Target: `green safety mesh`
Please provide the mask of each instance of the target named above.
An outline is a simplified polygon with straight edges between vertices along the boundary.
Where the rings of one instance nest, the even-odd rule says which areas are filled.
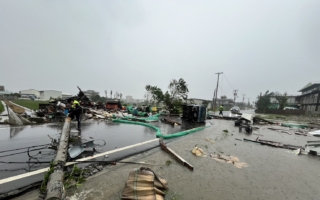
[[[165,135],[162,134],[160,129],[157,127],[153,125],[146,123],[133,121],[120,119],[116,119],[112,121],[115,122],[122,123],[133,124],[140,125],[148,127],[154,129],[156,132],[156,137],[159,138],[167,139],[177,137],[183,136],[188,134],[192,133],[205,129],[205,126],[194,128],[192,129],[179,132],[173,134]]]

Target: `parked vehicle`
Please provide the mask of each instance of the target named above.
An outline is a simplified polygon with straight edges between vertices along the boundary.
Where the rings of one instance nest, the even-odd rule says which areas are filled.
[[[297,108],[293,107],[284,107],[283,111],[284,110],[299,110]]]
[[[240,113],[240,108],[236,106],[235,106],[230,109],[231,113]]]

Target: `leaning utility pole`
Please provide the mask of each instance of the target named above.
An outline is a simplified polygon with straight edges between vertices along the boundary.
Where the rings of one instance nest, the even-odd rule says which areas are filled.
[[[217,84],[214,95],[213,102],[212,101],[213,105],[213,113],[215,111],[216,103],[218,92],[219,78],[220,74],[223,74],[223,72],[217,72],[219,73],[215,73],[218,75]]]

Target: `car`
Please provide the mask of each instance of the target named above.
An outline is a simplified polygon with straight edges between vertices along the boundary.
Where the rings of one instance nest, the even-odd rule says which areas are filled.
[[[293,107],[286,107],[282,110],[299,110],[297,108]]]
[[[236,106],[235,106],[230,109],[231,113],[240,113],[240,108]]]

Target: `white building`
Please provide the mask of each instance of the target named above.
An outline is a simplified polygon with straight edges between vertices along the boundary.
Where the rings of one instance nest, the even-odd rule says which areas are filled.
[[[131,96],[126,96],[126,102],[129,103],[133,102],[133,97]]]
[[[61,91],[49,90],[45,90],[43,91],[39,91],[40,93],[40,99],[45,100],[49,100],[51,98],[62,98],[62,93]]]
[[[186,101],[190,104],[202,105],[206,104],[209,109],[211,108],[212,101],[210,100],[201,99],[195,98],[191,98]]]
[[[19,91],[20,95],[24,96],[22,95],[29,95],[37,97],[35,98],[40,98],[40,92],[38,90],[32,89],[28,89],[30,90],[23,90]]]
[[[98,94],[100,93],[93,90],[85,90],[87,91],[83,91],[83,92],[86,96],[90,98],[91,97],[96,95],[100,95]]]
[[[71,97],[72,97],[72,95],[67,93],[62,93],[62,99],[67,99]]]

